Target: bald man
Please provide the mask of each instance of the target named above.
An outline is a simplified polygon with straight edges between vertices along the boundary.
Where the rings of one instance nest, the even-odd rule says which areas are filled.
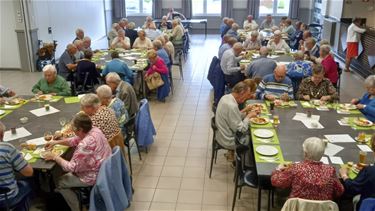
[[[293,89],[292,82],[289,77],[285,76],[287,71],[285,64],[278,64],[275,69],[273,74],[266,75],[258,86],[256,93],[256,95],[258,99],[274,101],[279,99],[282,100],[289,100],[294,98],[293,95]]]
[[[254,19],[253,21],[253,17],[252,15],[248,15],[246,20],[245,20],[243,24],[243,28],[248,31],[252,31],[257,30],[258,26],[258,25],[255,21]]]
[[[269,53],[269,51],[267,47],[264,46],[260,48],[260,58],[257,59],[250,64],[247,69],[246,73],[247,73],[249,77],[254,78],[259,77],[257,78],[262,78],[267,75],[272,74],[277,65],[275,61],[274,60],[267,57]]]
[[[76,68],[77,64],[75,64],[75,60],[76,60],[74,56],[77,52],[78,51],[76,46],[73,44],[68,44],[65,51],[64,52],[61,56],[59,60],[58,66],[59,72],[57,73],[67,80],[70,81],[74,78],[71,77],[71,74],[75,68]]]
[[[240,81],[244,80],[244,75],[240,72],[245,69],[245,66],[243,65],[238,66],[239,61],[242,59],[242,55],[241,57],[240,54],[243,48],[241,43],[239,42],[238,42],[233,45],[232,49],[229,49],[225,51],[222,57],[220,64],[221,67],[225,76],[225,80],[227,84],[228,83],[230,87],[232,87]]]

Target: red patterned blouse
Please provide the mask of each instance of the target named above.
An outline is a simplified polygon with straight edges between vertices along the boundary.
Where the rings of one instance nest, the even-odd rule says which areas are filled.
[[[271,182],[274,187],[283,188],[291,188],[291,192],[289,197],[293,198],[295,197],[312,200],[332,200],[339,197],[343,194],[344,190],[343,186],[340,182],[336,174],[335,168],[317,161],[306,160],[299,163],[292,164],[292,166],[287,169],[283,170],[276,170],[272,173]]]

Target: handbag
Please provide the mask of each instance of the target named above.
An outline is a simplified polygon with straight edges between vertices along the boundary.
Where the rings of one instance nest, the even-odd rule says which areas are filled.
[[[153,74],[146,76],[145,80],[147,85],[150,90],[152,90],[164,85],[164,81],[162,79],[160,74],[156,72],[153,73]]]

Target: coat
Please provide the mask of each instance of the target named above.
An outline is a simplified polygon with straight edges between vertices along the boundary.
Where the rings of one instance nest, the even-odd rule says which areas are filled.
[[[156,131],[153,124],[151,117],[149,106],[147,99],[142,99],[140,103],[141,105],[138,113],[136,116],[135,127],[136,133],[136,137],[139,145],[142,146],[146,146],[146,147],[154,142],[154,140],[153,136],[156,135]]]

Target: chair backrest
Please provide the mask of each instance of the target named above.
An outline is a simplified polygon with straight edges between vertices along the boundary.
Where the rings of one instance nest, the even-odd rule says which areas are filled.
[[[124,125],[125,129],[126,127],[126,133],[128,134],[132,134],[130,133],[135,132],[135,124],[136,114],[133,114],[129,119]]]
[[[359,209],[359,211],[371,211],[375,210],[375,198],[367,198],[363,200]]]
[[[309,200],[298,198],[291,198],[286,201],[286,202],[281,210],[282,211],[296,211],[315,210],[334,211],[339,211],[338,205],[334,202],[329,200],[322,201],[316,200]]]

